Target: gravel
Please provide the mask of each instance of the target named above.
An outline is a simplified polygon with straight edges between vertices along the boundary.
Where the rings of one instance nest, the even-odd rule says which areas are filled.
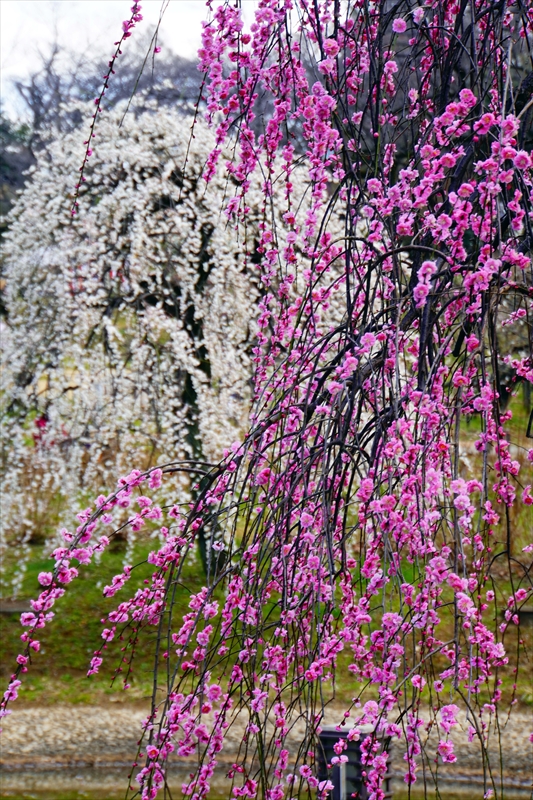
[[[147,707],[110,706],[69,705],[14,707],[13,714],[4,719],[0,760],[3,789],[17,787],[21,791],[40,776],[39,785],[67,780],[69,775],[89,783],[97,781],[98,775],[124,786],[127,773],[135,757],[141,724],[147,713]],[[516,796],[529,794],[533,780],[533,745],[529,741],[529,734],[533,728],[533,713],[527,710],[515,711],[502,727],[502,747],[503,783],[507,792]],[[465,731],[457,727],[453,733],[457,763],[438,765],[440,786],[467,791],[467,796],[483,797],[483,771],[479,747],[475,742],[469,743]],[[223,761],[233,761],[242,740],[243,724],[238,720],[230,727]],[[391,766],[397,788],[402,786],[401,777],[404,771],[403,751],[396,746],[391,751]],[[290,743],[295,753],[302,738],[302,726],[297,724],[292,730]],[[497,740],[489,739],[488,751],[492,764],[500,764]],[[427,742],[427,753],[434,753],[438,739],[435,733],[430,733]],[[336,724],[341,716],[330,708],[325,723]],[[188,762],[174,762],[177,773],[190,770]],[[222,766],[219,781],[223,787],[225,770]]]

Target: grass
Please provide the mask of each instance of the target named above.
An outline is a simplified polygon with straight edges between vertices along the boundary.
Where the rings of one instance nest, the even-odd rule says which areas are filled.
[[[40,633],[41,649],[32,659],[32,664],[23,681],[19,696],[21,701],[44,704],[63,702],[75,703],[122,702],[146,701],[151,694],[152,684],[153,642],[149,634],[142,635],[134,660],[134,671],[130,690],[122,691],[120,681],[111,687],[112,674],[121,661],[120,644],[113,642],[109,647],[99,675],[88,678],[86,674],[93,652],[101,646],[102,619],[123,599],[132,595],[154,571],[153,565],[144,563],[149,552],[156,546],[155,542],[136,545],[135,556],[137,566],[122,592],[109,599],[102,596],[102,589],[123,567],[123,552],[113,548],[103,556],[101,563],[80,567],[79,577],[68,586],[65,595],[53,606],[57,617]],[[5,683],[15,665],[15,659],[21,648],[20,635],[22,630],[19,619],[21,613],[0,615],[1,674]],[[184,571],[183,580],[177,591],[176,612],[181,615],[186,612],[190,594],[199,590],[203,584],[202,571],[198,560],[190,560]],[[34,546],[28,565],[20,595],[22,599],[35,597],[38,592],[37,573],[50,570],[50,561],[42,557],[42,547]],[[14,569],[15,564],[7,564],[6,572]]]

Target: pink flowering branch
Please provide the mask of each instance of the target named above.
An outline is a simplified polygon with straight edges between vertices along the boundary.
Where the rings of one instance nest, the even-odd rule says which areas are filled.
[[[530,131],[525,127],[530,76],[515,80],[513,58],[527,53],[533,22],[526,4],[502,12],[487,0],[477,0],[469,9],[445,2],[413,9],[402,1],[390,11],[382,4],[262,0],[248,32],[237,6],[220,4],[203,31],[200,68],[205,72],[207,113],[217,140],[204,168],[207,181],[214,178],[225,144],[233,143],[235,157],[228,161],[228,222],[246,223],[252,213],[248,198],[252,175],[261,174],[264,199],[256,254],[245,254],[259,281],[252,422],[243,440],[228,446],[220,463],[199,483],[190,506],[162,509],[145,493],[127,524],[138,530],[151,518],[160,527],[162,543],[147,559],[155,568],[150,582],[109,614],[90,671],[100,670],[105,646],[132,625],[131,648],[142,626],[155,628],[153,708],[145,723],[144,764],[137,777],[143,800],[153,800],[164,785],[170,754],[198,759],[184,793],[196,800],[206,798],[232,722],[244,718],[243,744],[228,773],[234,796],[272,800],[327,792],[316,776],[314,753],[327,705],[336,697],[339,674],[352,683],[353,695],[339,721],[356,741],[364,724],[374,731],[361,745],[365,783],[373,800],[383,799],[390,738],[402,743],[406,784],[414,785],[429,757],[425,735],[432,726],[440,735],[433,758],[442,765],[459,761],[451,734],[462,712],[483,753],[486,782],[503,795],[487,756],[487,738],[500,724],[502,673],[522,669],[528,646],[520,636],[520,608],[532,597],[530,543],[518,542],[511,520],[530,506],[532,449],[513,441],[513,408],[506,408],[503,365],[511,367],[513,380],[533,384],[531,346],[533,178]],[[209,546],[206,584],[190,596],[187,614],[177,618],[174,594],[194,541],[203,534]],[[502,354],[502,316],[524,334],[521,344]],[[146,476],[130,474],[113,502],[133,504],[133,490]],[[110,597],[127,585],[126,569],[103,590]],[[58,554],[57,576],[73,577],[67,552]],[[292,747],[289,733],[299,719],[304,723],[299,747]],[[306,190],[296,202],[295,173],[306,171]],[[274,186],[284,186],[283,206],[274,203]],[[335,744],[335,765],[345,758],[342,740]],[[480,423],[472,437],[464,433],[472,417]],[[162,685],[157,671],[161,662],[168,665]],[[507,588],[498,585],[498,569],[504,569]],[[17,693],[16,674],[5,703]]]
[[[117,59],[122,53],[121,48],[125,40],[131,36],[134,28],[138,22],[142,21],[141,6],[139,3],[135,2],[131,9],[131,14],[130,18],[122,22],[122,34],[119,40],[114,43],[116,48],[108,64],[108,72],[103,77],[103,83],[100,94],[94,99],[95,109],[89,131],[88,139],[84,142],[85,150],[83,161],[79,171],[80,172],[79,179],[75,187],[75,191],[71,211],[72,216],[76,215],[79,204],[79,199],[81,188],[85,180],[84,173],[89,160],[93,152],[93,145],[92,141],[96,136],[95,130],[97,125],[98,115],[102,110],[102,102],[105,94],[108,88],[111,75],[115,74],[114,67]]]
[[[109,536],[104,534],[95,540],[97,528],[102,525],[108,526],[113,524],[113,509],[128,508],[134,501],[133,493],[135,488],[146,482],[151,490],[155,490],[161,486],[162,476],[178,472],[207,475],[207,467],[185,462],[159,466],[145,472],[134,470],[128,475],[119,479],[117,491],[106,497],[102,495],[96,498],[96,509],[88,508],[76,515],[80,524],[74,533],[62,528],[61,536],[66,544],[55,549],[51,555],[55,562],[52,571],[39,573],[38,580],[43,589],[37,599],[31,601],[32,611],[21,614],[21,624],[29,629],[20,636],[26,647],[18,656],[16,670],[11,676],[9,686],[0,702],[0,718],[12,712],[6,706],[18,698],[18,689],[21,684],[19,677],[27,672],[34,654],[40,650],[40,643],[35,634],[53,620],[55,614],[51,610],[58,599],[64,595],[68,585],[79,576],[77,567],[71,565],[72,559],[83,565],[90,564],[94,556],[103,552],[114,536],[130,526],[136,528],[150,520],[159,520],[163,514],[158,506],[152,506],[152,501],[141,496],[137,501],[141,511],[129,518],[128,522],[115,529]],[[105,587],[104,596],[112,597],[130,577],[132,567],[126,566],[124,572],[114,578],[110,586]],[[96,674],[102,662],[101,650],[96,650],[88,674]],[[103,636],[105,643],[113,638],[110,631],[104,631]],[[148,592],[148,601],[141,604],[142,608],[149,606],[153,596]],[[114,621],[120,620],[121,613],[109,616]],[[170,515],[175,515],[172,509]]]

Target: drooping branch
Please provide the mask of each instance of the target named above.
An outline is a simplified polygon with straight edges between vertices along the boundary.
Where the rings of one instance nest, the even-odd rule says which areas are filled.
[[[161,547],[150,554],[152,583],[109,613],[103,641],[122,635],[133,653],[142,627],[156,629],[153,711],[145,727],[146,759],[138,778],[143,798],[153,798],[163,786],[171,752],[198,759],[184,793],[198,800],[209,794],[211,778],[223,755],[227,728],[240,716],[246,728],[241,748],[229,772],[235,797],[325,797],[331,786],[317,782],[314,754],[326,707],[339,695],[339,677],[351,682],[338,718],[356,739],[361,723],[375,731],[361,746],[369,796],[382,799],[388,740],[397,739],[404,755],[406,784],[414,784],[423,765],[456,761],[452,731],[463,720],[482,751],[486,786],[504,796],[488,754],[487,737],[500,729],[501,709],[515,699],[516,686],[504,696],[501,676],[522,673],[527,644],[520,634],[520,609],[531,595],[531,543],[512,522],[533,503],[529,474],[533,456],[503,399],[501,365],[509,366],[515,378],[531,383],[531,263],[524,248],[531,236],[533,164],[524,111],[515,106],[530,65],[531,19],[526,5],[436,3],[413,9],[406,3],[264,2],[247,32],[238,7],[222,4],[204,29],[200,58],[206,73],[208,116],[216,135],[203,175],[214,181],[228,141],[235,151],[228,162],[227,219],[246,226],[253,215],[248,199],[253,174],[261,173],[264,202],[258,228],[257,267],[261,282],[251,425],[241,441],[227,444],[223,459],[199,484],[190,507],[161,508],[137,489],[149,479],[158,490],[160,478],[133,472],[121,479],[124,493],[103,498],[111,526],[120,501],[132,508],[131,527],[147,517],[164,521]],[[185,617],[175,614],[175,591],[200,530],[206,532],[213,564],[204,587],[192,594]],[[63,581],[87,528],[88,515],[75,538],[56,552],[56,570],[46,576],[41,609]],[[20,672],[25,668],[41,617],[33,614]],[[253,126],[259,96],[264,101],[261,134]],[[294,178],[300,165],[306,172],[305,191],[298,194]],[[434,746],[424,732],[424,713],[439,736]],[[113,596],[129,578],[125,571],[106,592]],[[291,729],[301,722],[300,746],[292,746]],[[102,649],[96,651],[90,672],[102,668]],[[335,748],[337,763],[344,757],[341,739]]]

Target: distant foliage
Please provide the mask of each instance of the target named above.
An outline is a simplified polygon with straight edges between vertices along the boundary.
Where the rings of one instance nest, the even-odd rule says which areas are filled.
[[[102,88],[102,76],[108,69],[108,61],[90,50],[77,52],[56,43],[40,53],[40,62],[28,76],[13,81],[22,120],[10,118],[2,108],[0,119],[0,216],[0,235],[7,229],[7,215],[16,199],[16,192],[25,185],[27,171],[57,137],[82,127],[86,120],[88,110],[79,104],[92,101]],[[150,29],[136,32],[134,39],[130,39],[120,58],[120,69],[116,70],[105,96],[104,109],[108,111],[135,98],[132,110],[137,114],[142,113],[146,102],[177,109],[198,102],[202,78],[195,61],[174,54],[165,47],[159,35],[158,54],[151,52],[150,45],[156,29]]]

